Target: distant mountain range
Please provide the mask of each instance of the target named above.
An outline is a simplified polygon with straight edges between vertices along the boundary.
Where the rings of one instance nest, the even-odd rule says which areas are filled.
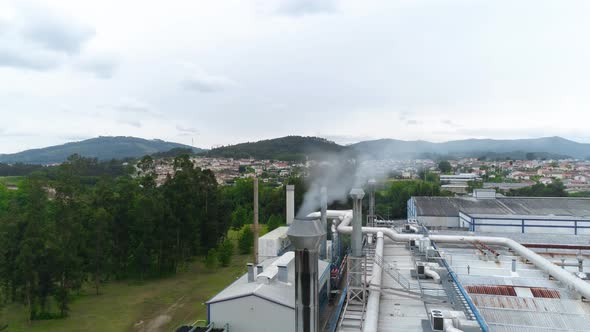
[[[139,157],[156,153],[168,151],[175,148],[193,149],[195,153],[205,151],[201,149],[191,147],[187,145],[155,139],[151,140],[133,137],[101,137],[44,148],[28,150],[12,154],[0,154],[0,163],[13,163],[46,164],[59,163],[65,161],[71,154],[77,154],[87,157],[92,157],[101,160],[119,159]]]
[[[489,155],[498,157],[503,155],[510,156],[520,156],[524,160],[526,153],[534,153],[536,157],[555,158],[566,158],[570,157],[584,159],[590,157],[590,144],[579,143],[559,137],[544,137],[546,138],[504,140],[482,139],[475,139],[459,140],[440,143],[435,143],[424,141],[406,141],[391,139],[385,139],[361,142],[348,146],[357,153],[376,158],[387,158],[416,157],[432,155],[463,157],[477,157]]]
[[[0,154],[0,163],[14,163],[49,164],[62,162],[74,153],[103,160],[130,158],[164,152],[177,148],[190,149],[205,156],[215,157],[290,160],[320,159],[335,154],[343,154],[348,157],[362,157],[376,159],[443,158],[474,157],[485,157],[491,159],[524,159],[531,156],[537,158],[558,159],[565,158],[590,159],[590,144],[580,143],[558,137],[551,137],[532,139],[498,140],[486,139],[472,139],[435,143],[424,141],[407,141],[391,139],[384,139],[360,142],[355,144],[344,146],[319,137],[288,136],[279,138],[219,147],[208,151],[181,144],[159,140],[149,140],[132,137],[101,137],[39,149],[34,149],[12,154]]]
[[[590,144],[579,143],[559,137],[551,137],[532,139],[499,140],[485,139],[472,139],[435,143],[424,141],[407,141],[391,139],[384,139],[360,142],[352,145],[343,146],[322,138],[314,137],[289,136],[281,138],[245,143],[217,148],[206,152],[207,156],[230,157],[251,157],[259,159],[301,160],[307,157],[315,158],[334,153],[345,153],[349,156],[358,156],[376,159],[384,159],[473,157],[477,158],[482,157],[493,159],[525,159],[528,155],[537,158],[558,159],[571,157],[581,159],[590,158]]]

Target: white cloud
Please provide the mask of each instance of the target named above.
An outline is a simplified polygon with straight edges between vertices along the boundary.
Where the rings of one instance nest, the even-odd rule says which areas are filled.
[[[104,79],[108,79],[112,78],[116,71],[118,67],[119,63],[117,58],[112,55],[100,54],[92,54],[81,58],[75,66],[78,69],[85,72],[93,73],[97,78]]]
[[[199,91],[197,92],[207,93],[223,91],[236,85],[236,82],[224,76],[220,75],[214,75],[210,74],[199,68],[192,65],[188,65],[190,74],[181,82],[182,87],[188,90]]]
[[[324,13],[329,13],[336,12],[338,8],[336,0],[280,0],[278,6],[275,10],[276,14],[291,16],[301,16],[313,14]]]

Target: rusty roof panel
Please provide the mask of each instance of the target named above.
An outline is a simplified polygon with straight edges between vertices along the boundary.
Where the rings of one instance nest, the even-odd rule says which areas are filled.
[[[534,297],[547,298],[560,298],[560,294],[559,291],[552,289],[543,288],[537,287],[531,287],[531,293],[532,293]]]
[[[517,296],[513,286],[503,285],[496,285],[492,286],[488,285],[470,285],[465,287],[469,293],[478,294],[498,295],[509,296]]]

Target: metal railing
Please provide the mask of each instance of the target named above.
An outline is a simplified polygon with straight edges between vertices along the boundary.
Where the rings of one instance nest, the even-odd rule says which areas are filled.
[[[489,332],[489,328],[487,324],[470,297],[464,288],[461,284],[458,277],[452,269],[448,264],[445,259],[441,259],[441,261],[448,272],[448,274],[457,290],[469,309],[481,328],[482,332]],[[438,251],[437,245],[433,242],[430,244]]]
[[[374,262],[382,268],[382,271],[386,273],[393,279],[403,288],[406,290],[411,291],[412,289],[410,281],[400,273],[396,266],[390,263],[384,263],[381,256],[375,255],[374,258]]]

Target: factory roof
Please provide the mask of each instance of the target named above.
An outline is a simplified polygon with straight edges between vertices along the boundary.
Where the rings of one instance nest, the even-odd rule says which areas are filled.
[[[415,202],[417,215],[423,216],[457,217],[460,211],[471,215],[475,214],[482,215],[506,215],[529,216],[546,216],[590,218],[590,199],[586,198],[552,197],[500,197],[489,199],[479,199],[472,197],[428,197],[416,196],[412,198]]]
[[[548,277],[547,273],[524,261],[519,257],[501,247],[493,247],[500,255],[499,261],[482,259],[475,247],[462,244],[439,243],[439,250],[443,251],[445,256],[480,313],[491,331],[587,331],[590,324],[590,303],[581,301],[579,295],[561,283]],[[576,263],[576,257],[566,254],[562,256],[553,252],[547,254],[549,259],[559,261],[559,257],[564,257],[567,261]],[[529,239],[526,234],[520,234],[520,240],[534,242],[540,240],[535,237]],[[578,270],[576,264],[564,268],[572,273]],[[512,259],[516,259],[515,273],[511,270]],[[588,256],[584,254],[584,265],[588,264]],[[544,255],[543,250],[538,253]]]
[[[275,269],[279,261],[285,261],[284,257],[289,256],[291,259],[288,270],[288,283],[278,281],[276,277],[268,283],[258,281],[248,282],[248,277],[247,273],[242,276],[208,301],[207,304],[211,304],[231,300],[248,296],[256,296],[271,302],[291,308],[295,308],[294,264],[293,256],[293,252],[286,252],[283,256],[266,260],[261,263],[265,271]],[[328,280],[330,268],[330,264],[319,259],[318,264],[318,273],[319,287],[322,287],[324,283]]]

